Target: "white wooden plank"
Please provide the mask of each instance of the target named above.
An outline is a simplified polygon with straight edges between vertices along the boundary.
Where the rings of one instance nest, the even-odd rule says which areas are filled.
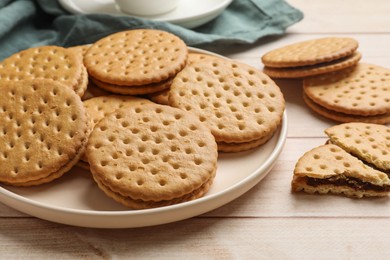
[[[25,215],[25,214],[13,209],[13,208],[7,206],[1,203],[0,204],[0,217],[24,217],[28,215]]]
[[[304,14],[305,18],[300,22],[292,26],[289,30],[290,32],[305,33],[315,33],[320,31],[323,33],[344,33],[348,32],[361,33],[390,33],[390,27],[388,15],[390,12],[390,6],[388,0],[376,0],[367,2],[366,0],[342,0],[344,1],[332,0],[323,1],[317,0],[310,1],[304,0],[287,0],[291,5],[301,10]]]
[[[7,259],[146,259],[183,259],[187,258],[204,259],[386,259],[390,257],[388,246],[390,235],[387,219],[379,218],[343,218],[339,219],[331,218],[298,219],[294,218],[197,218],[161,226],[134,229],[118,230],[81,229],[48,223],[33,219],[0,219],[0,249],[2,258]]]
[[[98,247],[86,240],[79,238],[75,228],[67,226],[52,223],[33,218],[0,218],[0,254],[2,259],[107,259],[110,257],[104,252],[100,251]]]

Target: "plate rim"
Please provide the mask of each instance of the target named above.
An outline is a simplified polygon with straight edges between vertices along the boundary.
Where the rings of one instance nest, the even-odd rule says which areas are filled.
[[[256,169],[244,178],[225,189],[215,193],[190,201],[163,207],[149,209],[135,210],[112,210],[101,211],[82,209],[67,208],[50,205],[20,195],[0,186],[0,202],[12,208],[20,211],[29,215],[50,221],[75,226],[101,228],[129,228],[147,226],[159,225],[186,219],[202,214],[222,206],[239,197],[261,181],[272,169],[282,151],[287,138],[288,126],[287,112],[285,108],[281,123],[271,140],[277,138],[275,145],[266,160],[256,167]],[[92,223],[86,224],[73,223],[73,221],[61,220],[43,217],[38,214],[31,214],[29,209],[22,208],[22,206],[26,206],[53,212],[56,214],[62,213],[86,217],[127,217],[148,216],[156,214],[163,214],[179,210],[183,210],[201,205],[209,201],[217,201],[220,200],[217,206],[208,207],[195,213],[169,221],[158,222],[148,225],[132,225],[128,223],[124,224],[116,223],[104,226],[96,225]],[[207,54],[227,59],[229,58],[216,53],[192,47],[188,47],[191,52]],[[235,195],[226,200],[222,197],[235,193]],[[16,201],[19,204],[15,207],[9,204]]]

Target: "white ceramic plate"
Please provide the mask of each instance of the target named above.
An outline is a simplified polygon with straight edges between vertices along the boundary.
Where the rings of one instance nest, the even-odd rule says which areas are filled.
[[[4,185],[0,186],[0,202],[22,212],[36,217],[54,222],[77,226],[103,228],[125,228],[157,225],[182,220],[199,215],[217,208],[237,198],[246,192],[264,178],[272,168],[282,150],[287,134],[287,117],[285,113],[280,127],[273,137],[265,144],[255,149],[239,153],[219,153],[218,166],[216,177],[210,190],[204,197],[188,202],[160,208],[141,210],[129,210],[106,196],[97,186],[88,172],[75,167],[69,172],[60,178],[50,183],[34,187],[22,188],[13,187]],[[200,53],[223,57],[217,54],[194,48],[189,48],[191,52]]]
[[[170,12],[164,14],[153,16],[138,16],[140,17],[152,20],[163,21],[169,22],[189,28],[194,28],[210,21],[218,16],[233,0],[180,0],[177,8]],[[60,4],[68,11],[75,14],[82,14],[103,13],[117,15],[127,15],[119,10],[113,0],[59,0]]]
[[[272,168],[283,147],[287,132],[287,118],[285,114],[280,128],[271,140],[259,148],[245,152],[229,154],[220,154],[218,161],[218,168],[216,178],[210,190],[204,197],[188,202],[160,208],[141,210],[130,210],[118,204],[104,195],[90,177],[90,173],[76,167],[56,181],[36,187],[20,188],[5,186],[0,187],[0,201],[5,204],[17,210],[36,217],[54,222],[77,226],[103,228],[126,228],[157,225],[177,221],[196,216],[217,208],[239,197],[263,179]]]

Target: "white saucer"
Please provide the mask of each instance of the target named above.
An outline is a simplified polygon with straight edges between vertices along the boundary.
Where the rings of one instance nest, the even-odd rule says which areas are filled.
[[[224,11],[224,9],[234,0],[180,0],[178,7],[171,12],[155,16],[139,16],[139,17],[153,20],[170,22],[187,28],[193,28],[204,24],[215,18]],[[117,7],[114,0],[89,0],[85,1],[73,0],[59,0],[60,4],[68,11],[75,14],[84,14],[101,13],[117,15],[128,15],[128,14],[121,12]]]

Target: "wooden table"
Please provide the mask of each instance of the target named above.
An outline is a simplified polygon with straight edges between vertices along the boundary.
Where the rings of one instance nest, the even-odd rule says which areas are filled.
[[[54,258],[58,259],[69,258],[107,259],[114,258],[205,259],[385,259],[390,257],[388,242],[390,235],[390,200],[386,198],[381,199],[357,200],[334,196],[317,196],[302,194],[291,194],[290,183],[294,166],[298,158],[306,151],[320,144],[327,140],[322,130],[336,123],[319,117],[307,109],[302,100],[301,81],[277,81],[286,97],[288,120],[288,136],[284,149],[275,166],[265,179],[244,195],[230,203],[209,213],[183,221],[159,226],[131,229],[96,229],[75,227],[52,223],[22,214],[0,203],[0,255],[1,259],[18,258]],[[262,69],[260,57],[267,51],[286,44],[298,41],[326,36],[348,36],[359,40],[364,62],[390,67],[390,4],[388,0],[311,0],[289,0],[291,4],[305,12],[305,20],[291,27],[284,36],[267,38],[252,46],[245,46],[228,49],[216,49],[219,53]]]

